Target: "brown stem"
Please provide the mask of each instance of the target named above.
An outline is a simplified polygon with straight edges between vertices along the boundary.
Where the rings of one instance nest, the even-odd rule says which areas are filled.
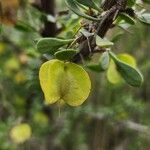
[[[117,0],[105,0],[102,5],[103,10],[106,10],[104,11],[108,10],[113,6],[114,6]]]
[[[117,17],[120,11],[124,10],[126,6],[127,0],[111,0],[111,2],[112,6],[108,5],[105,4],[109,3],[108,0],[106,0],[103,5],[104,9],[107,10],[106,14],[102,17],[101,21],[98,23],[97,28],[97,32],[96,30],[97,35],[98,35],[103,38],[105,36],[109,29],[111,29],[112,25],[114,21]],[[81,61],[81,57],[80,57],[82,54],[83,58],[85,58],[90,57],[88,56],[92,54],[91,53],[89,49],[88,41],[86,40],[82,42],[79,47],[80,47],[80,54],[78,54],[74,57],[73,61],[75,62],[79,62]],[[93,54],[94,49],[96,46],[95,40],[94,36],[93,36],[89,38],[90,44],[92,51]]]
[[[51,14],[49,15],[55,16],[55,0],[41,0],[41,4],[42,10],[47,14]],[[45,21],[44,29],[42,33],[42,36],[45,37],[54,37],[56,34],[56,24],[48,21]]]

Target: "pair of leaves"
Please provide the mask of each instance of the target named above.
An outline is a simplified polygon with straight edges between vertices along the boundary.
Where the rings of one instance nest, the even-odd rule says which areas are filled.
[[[117,57],[114,53],[110,52],[109,53],[112,59],[115,64],[115,67],[112,69],[115,69],[116,68],[119,73],[118,78],[122,77],[129,85],[134,86],[136,87],[141,86],[141,85],[143,81],[143,77],[141,73],[135,68],[135,64],[133,60],[132,61],[131,63],[131,58],[127,60],[127,58],[130,58],[128,57],[123,57],[121,58],[120,56],[120,59],[118,58]],[[111,76],[110,72],[112,72],[108,69],[107,75],[108,79],[110,79],[109,76]],[[117,77],[116,80],[118,80]]]
[[[101,72],[107,70],[109,66],[109,58],[110,60],[108,52],[104,52],[101,57],[100,56],[99,63],[97,64],[90,64],[86,66],[93,71],[97,72]]]
[[[95,21],[99,21],[99,19],[97,18],[95,18],[86,14],[81,11],[80,10],[78,3],[80,3],[84,5],[86,4],[86,6],[89,6],[89,4],[91,8],[93,6],[94,7],[96,6],[92,4],[94,4],[94,2],[90,2],[90,0],[87,0],[83,2],[80,0],[78,0],[78,2],[75,0],[66,0],[66,3],[69,9],[71,10],[79,16],[80,16],[89,20]]]
[[[87,98],[89,95],[91,87],[91,82],[89,77],[86,71],[80,66],[76,64],[68,62],[64,62],[56,59],[52,60],[51,60],[43,64],[40,69],[39,74],[40,84],[45,96],[46,104],[52,104],[56,102],[65,101],[68,105],[73,106],[78,106],[82,104]]]
[[[71,44],[69,43],[73,42],[73,39],[69,39],[63,40],[65,39],[51,38],[44,38],[40,39],[37,43],[37,48],[39,52],[44,53],[48,53],[55,56],[57,59],[62,60],[71,60],[78,52],[78,50],[70,49],[65,49],[61,48],[61,49],[59,48],[67,44]]]

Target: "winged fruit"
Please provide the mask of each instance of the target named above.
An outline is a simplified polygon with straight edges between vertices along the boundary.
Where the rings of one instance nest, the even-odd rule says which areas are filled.
[[[70,62],[66,62],[55,59],[45,62],[41,67],[39,73],[40,84],[45,96],[46,104],[52,104],[59,101],[63,100],[66,103],[71,106],[78,106],[82,104],[87,98],[89,95],[91,87],[91,82],[89,77],[86,71],[80,66],[76,64]]]

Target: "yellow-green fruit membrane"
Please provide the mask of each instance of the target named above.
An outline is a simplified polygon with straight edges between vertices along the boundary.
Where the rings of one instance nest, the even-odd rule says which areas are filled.
[[[65,62],[55,59],[53,60],[51,60],[43,64],[40,69],[39,74],[40,84],[45,96],[46,104],[52,104],[58,101],[60,101],[62,100],[71,106],[78,106],[82,104],[87,98],[89,95],[91,87],[91,82],[88,73],[80,66],[76,64],[69,62]]]
[[[18,125],[17,125],[12,128],[10,132],[10,136],[13,142],[17,144],[23,143],[24,142],[30,138],[31,136],[31,128],[27,123],[23,123]]]
[[[122,61],[127,63],[129,65],[135,68],[137,67],[137,63],[134,57],[126,53],[121,53],[123,54],[120,54],[116,57],[118,58]]]
[[[111,59],[109,67],[107,71],[107,78],[110,83],[115,84],[119,84],[123,82],[123,80],[121,76],[117,70],[116,66],[113,60]]]
[[[120,74],[117,70],[117,67],[113,60],[111,59],[109,67],[107,73],[107,78],[110,83],[115,84],[119,84],[123,83],[124,80],[123,79]],[[126,63],[134,68],[136,68],[137,64],[135,58],[132,56],[126,53],[123,53],[116,56],[118,57],[116,58],[120,58],[118,59]]]

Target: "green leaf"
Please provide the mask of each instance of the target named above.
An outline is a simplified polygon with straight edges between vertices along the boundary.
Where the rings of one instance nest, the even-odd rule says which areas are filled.
[[[99,6],[92,0],[76,0],[77,2],[83,5],[94,9],[98,11],[103,11],[99,8],[101,7],[97,7]]]
[[[89,20],[95,21],[99,21],[99,19],[97,18],[95,18],[83,13],[84,12],[81,12],[77,4],[78,3],[74,1],[76,0],[67,0],[65,1],[69,9],[71,10],[78,15]]]
[[[128,64],[122,61],[118,58],[117,57],[114,53],[110,52],[109,53],[111,57],[115,63],[117,67],[118,72],[119,72],[125,81],[132,86],[138,87],[142,85],[141,84],[143,83],[143,77],[141,73],[136,69]]]
[[[145,24],[150,25],[150,13],[143,13],[145,14],[138,15],[138,17],[139,21],[140,21]]]
[[[36,29],[31,26],[30,25],[25,23],[26,22],[20,21],[18,21],[15,26],[16,29],[24,32],[36,32]]]
[[[108,52],[104,52],[101,57],[100,56],[99,63],[98,64],[92,63],[87,65],[88,68],[93,71],[97,72],[101,72],[107,70],[109,66],[109,56]]]
[[[102,39],[101,37],[97,35],[96,38],[96,45],[102,48],[107,48],[114,45],[115,44],[111,42],[106,39]]]
[[[93,71],[96,72],[101,72],[102,70],[99,64],[93,63],[91,63],[87,65],[87,69],[88,68]]]
[[[44,53],[48,53],[53,55],[56,51],[57,52],[58,49],[63,46],[72,42],[74,40],[72,39],[65,39],[51,38],[42,38],[38,40],[37,44],[37,48],[39,52]]]
[[[77,50],[71,49],[66,49],[68,50],[64,49],[66,50],[61,50],[57,52],[54,54],[57,59],[62,60],[70,60],[79,52]]]
[[[80,33],[81,32],[86,38],[90,38],[89,37],[94,35],[95,34],[88,31],[85,29],[81,29]]]
[[[104,52],[100,58],[99,63],[103,71],[108,69],[109,65],[110,57],[109,58],[109,53],[108,52]]]
[[[135,21],[132,17],[125,13],[120,13],[119,15],[120,19],[121,19],[130,24],[133,25],[135,24]]]

